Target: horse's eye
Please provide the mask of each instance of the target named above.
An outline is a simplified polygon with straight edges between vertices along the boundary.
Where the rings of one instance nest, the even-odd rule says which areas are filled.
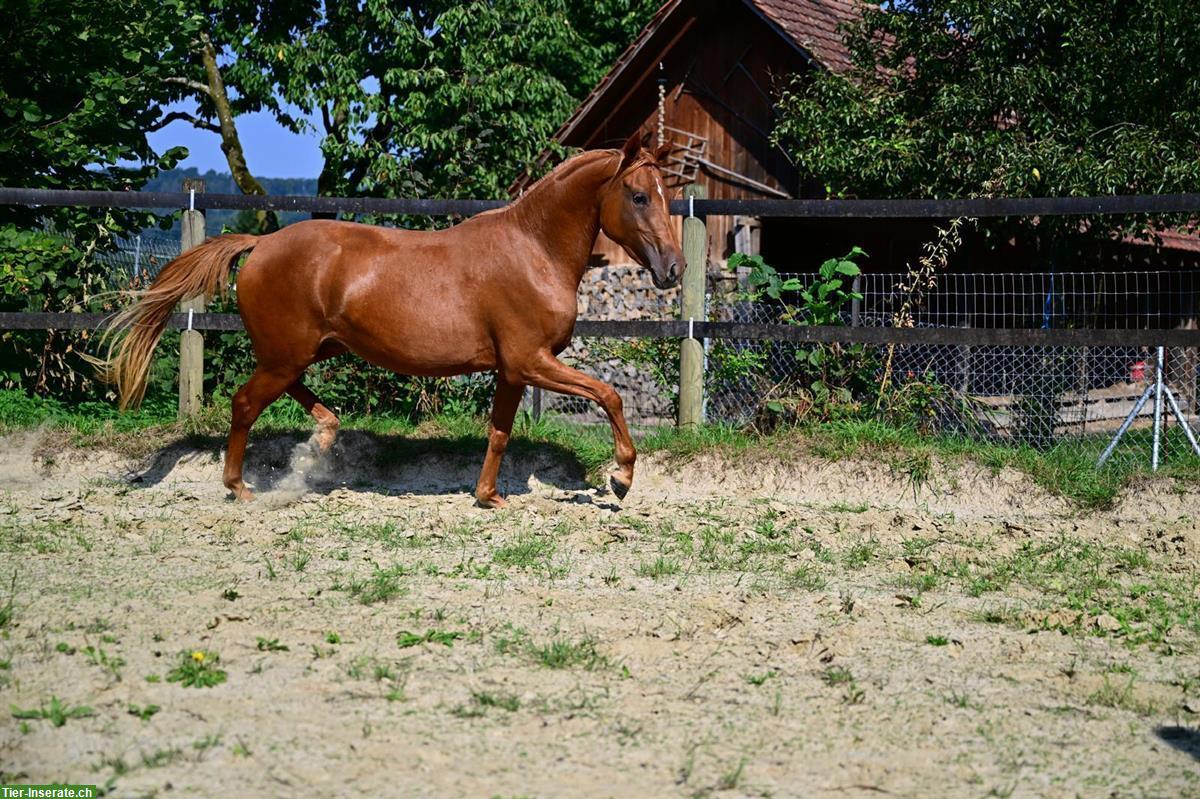
[[[640,192],[633,194],[633,203],[638,206],[648,206],[649,202],[649,198],[647,194]]]

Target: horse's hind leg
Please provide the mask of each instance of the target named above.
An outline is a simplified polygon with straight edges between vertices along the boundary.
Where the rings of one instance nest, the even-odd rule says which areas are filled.
[[[235,394],[232,400],[232,422],[227,448],[224,472],[224,483],[239,501],[247,501],[253,498],[252,492],[245,486],[242,475],[244,455],[250,428],[264,409],[284,392],[296,380],[297,374],[291,371],[285,373],[265,370],[260,366],[246,383]]]
[[[321,452],[327,452],[334,442],[340,422],[337,416],[321,402],[318,397],[299,380],[295,380],[287,389],[287,393],[302,405],[305,409],[316,421],[318,428],[316,435],[316,442]]]
[[[486,507],[501,508],[507,504],[497,491],[496,483],[502,458],[511,434],[514,418],[521,399],[523,385],[507,383],[498,374],[492,413],[489,425],[488,449],[475,492],[476,498],[479,504]]]
[[[541,353],[519,369],[523,382],[548,390],[588,398],[600,405],[608,416],[614,439],[614,452],[617,470],[610,475],[610,487],[619,499],[624,498],[632,484],[636,452],[624,418],[621,398],[611,386],[562,363],[548,351]]]

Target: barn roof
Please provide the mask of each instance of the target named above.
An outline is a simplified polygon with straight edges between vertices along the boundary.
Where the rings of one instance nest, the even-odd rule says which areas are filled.
[[[747,4],[798,47],[810,55],[812,59],[829,69],[840,72],[850,66],[850,56],[841,34],[838,29],[840,25],[856,21],[859,17],[863,3],[858,0],[746,0]]]
[[[863,3],[859,0],[741,0],[754,12],[812,61],[831,69],[840,71],[849,65],[849,54],[837,31],[841,23],[855,20]],[[621,55],[607,74],[587,96],[554,136],[557,141],[565,142],[602,102],[610,90],[627,80],[640,56],[655,55],[655,44],[672,37],[677,25],[687,24],[677,18],[695,3],[688,0],[667,0],[628,48]]]

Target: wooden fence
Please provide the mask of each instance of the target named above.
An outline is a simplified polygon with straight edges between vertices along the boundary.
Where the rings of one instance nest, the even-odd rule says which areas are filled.
[[[706,215],[746,214],[762,217],[854,218],[924,218],[1187,213],[1200,211],[1200,194],[1064,198],[996,198],[961,200],[707,200],[700,185],[685,186],[684,199],[671,202],[671,212],[685,217],[683,247],[689,265],[681,293],[680,321],[578,321],[575,335],[591,337],[682,338],[679,424],[699,423],[703,399],[703,339],[726,339],[890,345],[1069,347],[1130,346],[1200,348],[1200,331],[1186,330],[889,328],[885,327],[769,325],[706,321],[704,276],[707,257]],[[504,206],[504,201],[257,196],[205,194],[200,181],[179,192],[113,192],[0,188],[0,204],[35,206],[77,206],[183,210],[182,250],[205,241],[204,209],[244,209],[362,214],[467,215]],[[186,300],[182,312],[171,317],[170,328],[185,330],[180,359],[180,414],[187,415],[199,410],[203,363],[203,330],[242,330],[238,315],[205,313],[203,296]],[[0,313],[0,329],[89,329],[101,327],[107,318],[100,313]]]

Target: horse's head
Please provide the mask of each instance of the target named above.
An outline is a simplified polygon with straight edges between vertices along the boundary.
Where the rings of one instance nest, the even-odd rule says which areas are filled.
[[[651,272],[654,284],[662,290],[679,284],[686,266],[686,262],[670,217],[669,204],[660,166],[669,150],[668,144],[653,152],[643,148],[640,134],[634,133],[623,147],[621,162],[616,174],[606,185],[601,200],[600,223],[605,234],[623,247],[638,264]]]

